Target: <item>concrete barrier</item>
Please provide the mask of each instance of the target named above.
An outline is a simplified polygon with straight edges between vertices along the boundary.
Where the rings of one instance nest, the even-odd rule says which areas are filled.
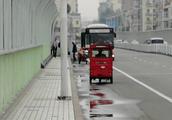
[[[170,30],[156,31],[140,32],[117,32],[117,39],[121,39],[126,40],[131,43],[132,40],[136,40],[140,42],[141,43],[142,43],[146,40],[150,38],[156,37],[160,37],[164,38],[164,40],[168,42],[170,44],[172,44],[172,29],[168,29]]]
[[[149,44],[151,45],[143,44],[137,44],[121,43],[115,43],[115,47],[118,48],[130,50],[141,52],[152,53],[161,54],[165,55],[172,56],[172,47],[171,45],[157,44]]]

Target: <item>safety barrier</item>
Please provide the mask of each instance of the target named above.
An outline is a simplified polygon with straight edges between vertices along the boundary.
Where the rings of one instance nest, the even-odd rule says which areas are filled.
[[[54,0],[0,0],[0,115],[14,99],[30,81],[35,74],[39,72],[41,63],[49,56],[50,52],[50,43],[53,38],[52,35],[54,31],[56,19],[59,14],[57,10],[58,3],[57,1],[56,5]]]
[[[132,50],[140,52],[154,53],[158,54],[162,54],[170,56],[172,56],[172,45],[160,44],[148,44],[150,45],[146,44],[137,44],[121,43],[115,43],[115,47],[118,48],[126,49],[128,50]]]

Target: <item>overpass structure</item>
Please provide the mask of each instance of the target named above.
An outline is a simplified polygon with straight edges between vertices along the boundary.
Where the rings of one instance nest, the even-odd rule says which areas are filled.
[[[137,33],[131,32],[120,32],[116,34],[118,38],[130,41],[135,40],[142,42],[148,38],[153,37],[162,37],[170,44],[166,45],[146,45],[140,44],[136,45],[130,44],[116,44],[117,49],[114,69],[114,84],[112,85],[103,86],[104,89],[108,91],[112,91],[110,95],[115,102],[111,107],[105,106],[101,107],[111,113],[112,117],[122,120],[140,119],[141,120],[171,120],[172,116],[171,114],[172,108],[172,91],[171,86],[172,70],[171,66],[172,62],[171,58],[172,54],[171,39],[171,30],[164,31],[141,32]],[[56,22],[59,17],[59,1],[55,2],[54,0],[0,0],[0,114],[3,112],[24,89],[30,82],[34,76],[41,72],[40,65],[50,57],[50,48],[51,42],[54,38],[54,31],[56,31]],[[60,59],[59,57],[52,61],[39,77],[32,91],[35,94],[32,94],[27,91],[23,103],[27,103],[27,99],[33,105],[29,106],[22,104],[22,110],[19,106],[16,110],[20,111],[15,112],[14,110],[8,119],[11,120],[16,112],[15,118],[17,120],[27,117],[28,119],[43,118],[43,116],[45,120],[49,118],[54,119],[75,119],[74,114],[79,113],[78,106],[72,106],[79,103],[79,100],[74,100],[74,104],[70,99],[67,101],[58,101],[54,98],[60,94],[60,65],[59,63]],[[80,68],[83,73],[80,77],[87,76],[87,72],[90,71],[84,68],[85,65],[81,65]],[[40,103],[31,102],[30,98],[40,102]],[[77,94],[73,95],[72,99],[77,99]],[[72,66],[71,64],[67,70],[71,70]],[[78,65],[73,64],[76,70]],[[45,115],[41,116],[42,113],[47,113],[47,116]],[[164,54],[169,56],[157,55],[159,54]],[[74,93],[76,92],[75,84],[74,86]],[[21,113],[25,113],[25,115],[17,115]],[[69,112],[74,109],[78,109],[75,111]],[[77,81],[72,81],[73,85]],[[51,105],[50,109],[46,106]],[[80,71],[74,74],[78,75]],[[39,106],[34,107],[34,104]],[[66,109],[68,113],[64,112]],[[155,54],[149,54],[151,53],[157,53]]]

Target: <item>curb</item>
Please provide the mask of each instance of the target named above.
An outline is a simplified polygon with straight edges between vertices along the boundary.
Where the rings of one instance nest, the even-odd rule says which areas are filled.
[[[70,73],[71,82],[72,94],[72,98],[74,109],[75,120],[84,120],[83,114],[81,108],[80,104],[79,103],[79,98],[77,90],[76,81],[74,80],[73,73],[73,68],[70,58],[69,61],[69,65],[71,66]]]

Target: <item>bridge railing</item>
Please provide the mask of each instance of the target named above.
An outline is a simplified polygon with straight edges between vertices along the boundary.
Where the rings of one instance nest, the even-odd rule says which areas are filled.
[[[115,43],[115,47],[118,48],[130,50],[141,52],[151,53],[162,54],[170,56],[172,56],[172,45],[158,44],[148,44],[150,45],[146,44],[138,44],[122,43]]]

